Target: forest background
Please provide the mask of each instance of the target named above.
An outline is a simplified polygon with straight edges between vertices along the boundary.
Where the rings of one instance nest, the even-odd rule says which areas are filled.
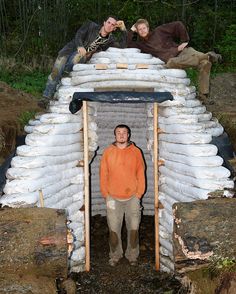
[[[46,77],[51,68],[59,50],[74,37],[76,31],[84,22],[91,20],[102,24],[108,15],[115,15],[120,19],[124,20],[128,30],[138,18],[145,18],[149,20],[152,29],[161,24],[177,20],[183,21],[187,28],[191,39],[190,45],[196,49],[205,52],[214,50],[223,55],[223,63],[215,71],[225,71],[229,72],[236,71],[236,0],[138,0],[34,0],[0,0],[0,79],[13,84],[19,80],[19,73],[29,73],[34,78],[36,87],[39,80],[37,91],[41,91],[42,84],[46,82]],[[26,91],[30,91],[30,87],[26,85]]]

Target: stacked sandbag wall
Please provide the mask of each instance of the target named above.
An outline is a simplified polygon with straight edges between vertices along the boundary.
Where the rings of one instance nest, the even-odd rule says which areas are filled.
[[[69,227],[74,235],[74,250],[70,259],[71,271],[80,271],[84,269],[85,254],[84,249],[83,168],[79,166],[83,156],[82,114],[80,110],[76,115],[69,114],[68,105],[74,92],[80,91],[123,90],[135,91],[139,90],[170,91],[175,100],[159,104],[159,128],[164,132],[159,135],[159,153],[165,164],[159,168],[160,199],[164,207],[159,213],[160,229],[161,270],[174,271],[172,246],[173,216],[171,207],[174,202],[191,201],[198,199],[207,199],[210,193],[217,189],[230,188],[234,185],[229,179],[229,171],[222,166],[223,160],[217,156],[217,147],[211,144],[212,136],[218,136],[223,132],[223,128],[211,115],[196,97],[195,87],[190,86],[190,82],[184,70],[166,69],[162,61],[147,54],[141,54],[138,49],[120,49],[110,48],[105,52],[101,52],[94,55],[88,64],[78,64],[74,66],[74,70],[68,78],[63,78],[62,83],[56,94],[58,100],[51,103],[48,113],[37,116],[26,128],[27,134],[25,146],[18,147],[16,156],[12,162],[12,166],[7,173],[8,180],[4,191],[5,195],[0,199],[1,204],[12,206],[39,205],[39,190],[43,191],[45,207],[64,208],[68,211]],[[119,113],[127,113],[120,123],[128,123],[134,130],[134,141],[144,149],[145,158],[148,158],[148,149],[151,158],[153,153],[153,127],[152,122],[153,108],[152,104],[143,105],[133,117],[135,104],[119,109],[116,104],[107,106],[100,103],[89,102],[89,142],[90,158],[92,158],[97,145],[101,145],[98,155],[98,160],[104,147],[113,141],[112,130],[114,125],[120,121]],[[95,156],[91,164],[92,192],[92,214],[105,214],[104,200],[100,198],[98,186],[98,173],[99,163]],[[152,191],[143,196],[144,214],[154,215],[154,195]],[[152,185],[150,179],[152,175],[152,170],[148,175],[148,186]],[[118,120],[113,120],[115,112]],[[138,135],[145,133],[146,138]]]
[[[40,114],[36,115],[35,119],[30,121],[24,130],[28,133],[26,137],[26,144],[17,148],[16,155],[12,160],[11,165],[7,172],[7,182],[4,189],[4,194],[0,200],[1,204],[13,207],[25,207],[38,206],[42,205],[42,200],[40,204],[39,190],[42,190],[43,200],[43,206],[51,208],[67,209],[68,228],[71,232],[73,236],[73,252],[69,259],[69,264],[71,271],[79,271],[84,270],[85,249],[84,246],[84,194],[83,184],[84,180],[83,169],[81,162],[83,159],[83,124],[82,109],[76,115],[72,115],[69,111],[68,105],[71,100],[73,93],[81,89],[74,87],[61,86],[57,93],[58,100],[51,102],[48,113]],[[96,123],[94,121],[94,115],[96,115],[96,109],[93,105],[89,105],[88,108],[89,149],[91,158],[97,147]]]

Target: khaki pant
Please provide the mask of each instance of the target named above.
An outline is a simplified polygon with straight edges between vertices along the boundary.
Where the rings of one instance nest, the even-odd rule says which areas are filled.
[[[138,233],[141,216],[140,200],[136,197],[132,197],[132,198],[126,201],[120,201],[109,196],[108,196],[106,201],[107,211],[107,221],[109,229],[109,241],[110,251],[109,255],[110,259],[116,262],[123,257],[123,251],[121,237],[121,232],[123,221],[124,215],[125,219],[127,231],[127,246],[125,256],[130,262],[136,261],[139,255],[139,233]]]
[[[184,49],[177,57],[171,58],[168,60],[167,64],[167,68],[171,68],[184,69],[191,67],[197,68],[199,70],[198,79],[199,90],[200,94],[208,94],[209,92],[209,82],[210,78],[211,62],[210,63],[208,54],[205,54],[201,52],[197,51],[191,47],[187,47],[189,48],[184,48]]]

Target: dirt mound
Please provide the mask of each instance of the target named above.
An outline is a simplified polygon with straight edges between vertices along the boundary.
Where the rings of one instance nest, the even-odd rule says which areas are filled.
[[[16,137],[24,133],[22,129],[19,117],[27,111],[31,112],[40,111],[40,109],[37,105],[37,99],[33,96],[24,92],[14,89],[5,83],[0,81],[0,164],[12,151],[15,147]]]
[[[235,151],[236,149],[236,73],[224,73],[218,75],[211,80],[211,93],[206,105],[208,111],[212,112],[213,116],[217,117],[224,128],[226,132],[229,136]]]

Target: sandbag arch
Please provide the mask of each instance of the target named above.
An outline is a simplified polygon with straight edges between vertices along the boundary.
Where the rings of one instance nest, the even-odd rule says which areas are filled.
[[[108,92],[98,93],[94,92],[88,93],[83,92],[74,94],[70,107],[71,110],[74,103],[76,109],[76,104],[83,105],[83,123],[84,145],[84,160],[83,164],[84,168],[84,178],[85,222],[85,270],[90,271],[90,192],[91,190],[89,186],[90,181],[89,166],[90,162],[89,158],[88,131],[88,109],[86,100],[90,100],[114,103],[129,102],[137,103],[142,102],[153,102],[153,107],[154,111],[153,116],[153,135],[154,139],[153,158],[154,172],[153,176],[154,188],[154,204],[155,230],[155,241],[156,245],[155,250],[155,266],[158,271],[160,267],[159,252],[159,235],[158,226],[159,222],[158,217],[158,207],[159,203],[158,196],[158,164],[159,166],[158,157],[158,134],[161,130],[158,129],[158,102],[161,102],[174,99],[171,94],[167,92],[158,93],[156,92],[144,92],[146,93],[129,92],[131,93],[119,91],[121,92]]]

